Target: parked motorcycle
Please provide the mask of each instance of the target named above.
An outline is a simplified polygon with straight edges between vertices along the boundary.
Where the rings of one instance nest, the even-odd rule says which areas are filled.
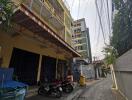
[[[73,85],[70,81],[64,80],[66,81],[62,81],[61,85],[64,92],[67,93],[71,93],[72,92],[74,88],[73,89]]]
[[[67,80],[62,81],[58,80],[54,81],[54,84],[61,84],[61,85],[63,92],[67,93],[71,93],[73,90],[74,89],[73,86],[72,82],[71,82]]]
[[[51,84],[53,83],[49,84],[45,83],[47,84],[44,84],[40,85],[39,89],[38,90],[38,94],[41,95],[50,96],[54,96],[58,98],[60,98],[62,95],[62,89],[60,84]]]

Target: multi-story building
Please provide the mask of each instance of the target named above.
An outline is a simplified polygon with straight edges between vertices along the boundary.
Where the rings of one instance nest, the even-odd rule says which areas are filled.
[[[2,65],[1,66],[5,68],[14,68],[14,73],[18,78],[19,81],[26,83],[30,85],[35,85],[39,81],[44,81],[46,77],[49,81],[50,81],[57,78],[63,78],[66,74],[67,69],[70,69],[70,62],[73,57],[79,57],[80,55],[79,53],[72,48],[71,44],[72,40],[71,27],[72,19],[69,11],[66,7],[62,0],[11,0],[15,3],[15,8],[14,13],[12,17],[13,22],[12,27],[11,29],[7,31],[3,31],[2,28],[0,30],[0,56],[2,60]],[[3,27],[3,25],[0,25],[0,27]]]
[[[77,59],[81,59],[87,62],[88,63],[90,63],[92,61],[91,52],[90,39],[89,34],[89,30],[86,26],[85,19],[83,19],[85,18],[74,21],[73,26],[73,32],[74,30],[73,39],[73,44],[75,45],[73,45],[75,49],[76,50],[80,53],[82,57]]]
[[[74,49],[78,51],[81,55],[81,57],[77,57],[73,59],[73,65],[72,69],[74,77],[74,80],[77,81],[79,80],[80,74],[84,74],[85,72],[83,71],[85,66],[85,69],[88,68],[88,64],[92,62],[91,52],[90,39],[89,34],[89,30],[86,26],[85,19],[83,18],[84,19],[80,19],[73,22],[73,45]]]

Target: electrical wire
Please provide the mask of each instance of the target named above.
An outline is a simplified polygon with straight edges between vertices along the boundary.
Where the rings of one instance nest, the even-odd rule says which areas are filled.
[[[79,1],[78,8],[77,19],[78,20],[80,8],[80,0]]]
[[[107,11],[108,21],[109,32],[109,36],[110,38],[111,31],[109,30],[111,30],[110,26],[111,28],[110,21],[110,14],[109,9],[108,0],[106,0],[107,7]]]
[[[70,8],[72,13],[72,9],[74,5],[75,0],[73,0],[71,4],[71,7]]]
[[[95,3],[97,12],[99,19],[99,21],[102,33],[104,42],[105,45],[106,43],[105,34],[103,28],[101,17],[100,13],[99,12],[99,8],[96,0],[95,1]]]
[[[108,0],[106,0],[107,8],[107,12],[108,16],[107,14],[108,18],[109,31],[110,33],[110,20],[109,13],[109,9]]]
[[[100,28],[101,28],[99,24],[98,30],[97,33],[98,31],[97,36],[97,41],[95,45],[96,50],[95,48],[96,52],[97,52],[98,48],[97,50],[98,46],[100,35],[101,31],[100,33]],[[102,4],[99,10],[99,11],[102,16],[103,11],[102,13],[103,10],[103,7],[104,5],[102,1],[103,0],[101,0],[101,4]],[[97,13],[96,12],[96,14],[97,14]]]
[[[105,36],[106,37],[107,37],[107,33],[109,33],[108,21],[107,10],[106,6],[106,2],[105,1],[107,0],[102,0],[103,7],[103,11],[102,20],[103,18],[102,23],[104,24],[103,28],[104,26]]]

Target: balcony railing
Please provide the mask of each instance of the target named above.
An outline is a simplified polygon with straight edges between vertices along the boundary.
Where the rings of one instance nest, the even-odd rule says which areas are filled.
[[[61,21],[63,23],[64,22],[64,18],[61,16],[57,14],[56,15],[56,10],[54,8],[50,3],[48,0],[24,0],[23,3],[31,9],[29,10],[35,10],[31,7],[36,6],[34,8],[38,9],[41,16],[42,11],[41,13],[43,6],[46,6],[51,13],[56,17],[57,17],[57,19]],[[36,4],[35,5],[35,3],[36,3]]]
[[[46,22],[47,25],[53,30],[61,37],[63,38],[65,37],[62,37],[64,33],[62,33],[62,29],[64,28],[64,18],[62,18],[56,14],[54,7],[52,6],[48,0],[20,0],[16,1],[18,0],[12,0],[17,3],[19,2],[17,1],[21,2],[31,11],[38,17],[43,21]]]

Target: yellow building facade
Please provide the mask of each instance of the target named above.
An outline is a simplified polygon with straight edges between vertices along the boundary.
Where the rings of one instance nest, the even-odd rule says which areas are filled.
[[[21,81],[26,83],[30,85],[33,85],[40,81],[44,81],[45,78],[47,78],[51,81],[52,79],[50,78],[54,77],[54,79],[58,78],[62,78],[64,75],[66,67],[71,66],[66,64],[74,57],[77,57],[81,55],[73,49],[71,45],[72,38],[71,27],[72,19],[70,13],[62,1],[58,0],[27,0],[23,1],[15,0],[12,1],[16,3],[16,8],[14,14],[12,18],[13,22],[13,27],[7,31],[7,32],[3,30],[1,25],[0,34],[0,56],[2,59],[2,64],[1,66],[5,68],[10,68],[8,67],[14,68],[14,71],[16,75],[20,80]]]

